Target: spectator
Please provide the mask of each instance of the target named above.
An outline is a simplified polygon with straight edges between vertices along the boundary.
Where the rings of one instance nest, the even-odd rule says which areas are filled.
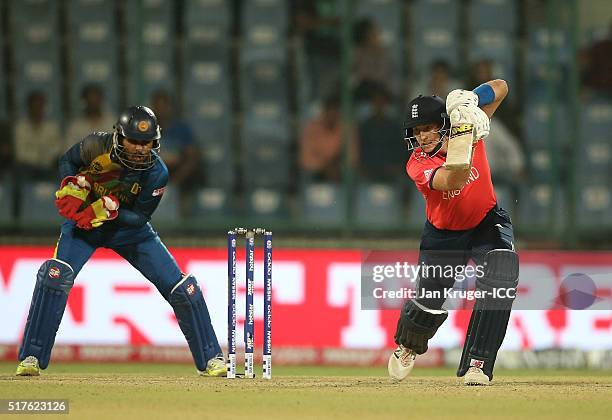
[[[492,180],[495,185],[504,185],[514,189],[524,182],[526,177],[526,172],[525,157],[517,139],[506,127],[500,120],[495,117],[491,120],[491,133],[486,142],[487,155],[491,171]]]
[[[612,23],[606,36],[596,40],[580,54],[582,71],[581,76],[583,86],[589,89],[594,93],[601,93],[612,96]]]
[[[346,128],[351,130],[351,139],[349,147],[349,163],[353,166],[357,159],[356,134],[354,128],[342,126],[339,95],[331,95],[324,102],[322,111],[319,115],[306,123],[300,139],[300,166],[306,179],[313,181],[328,181],[332,182],[339,181],[341,176],[343,149],[343,132]]]
[[[459,83],[453,78],[452,78],[450,65],[444,60],[437,60],[431,64],[428,79],[421,79],[414,88],[412,96],[424,95],[436,95],[445,99],[449,92],[460,87]]]
[[[492,61],[488,59],[482,59],[473,63],[471,66],[469,78],[469,86],[476,87],[490,80],[494,79],[500,75],[495,75],[493,70],[494,66]],[[515,141],[519,142],[516,137],[520,132],[519,124],[517,116],[517,112],[511,101],[507,99],[504,103],[504,106],[498,109],[495,114],[495,121],[501,121],[505,127],[505,131],[508,131],[515,137]]]
[[[340,76],[339,70],[340,66],[340,13],[339,6],[335,0],[293,0],[292,10],[296,10],[294,27],[297,35],[302,41],[306,60],[307,76],[311,86],[310,98],[319,98],[337,86]]]
[[[355,47],[353,54],[352,73],[353,85],[355,89],[355,96],[358,101],[370,101],[373,91],[380,89],[381,86],[390,92],[395,90],[395,76],[393,73],[393,65],[392,60],[387,49],[383,44],[379,27],[371,19],[365,18],[358,21],[354,27],[353,36]]]
[[[177,118],[174,110],[173,101],[168,92],[160,90],[153,93],[151,98],[152,108],[156,115],[159,124],[162,129],[161,150],[161,155],[168,169],[171,182],[178,187],[179,197],[179,207],[182,216],[188,216],[192,206],[192,199],[198,186],[202,185],[199,169],[200,157],[199,150],[195,141],[192,129],[187,123]]]
[[[14,144],[15,162],[21,176],[28,179],[45,180],[57,177],[57,158],[63,151],[63,142],[60,136],[59,126],[57,122],[46,119],[46,113],[47,99],[44,93],[36,90],[28,94],[26,103],[27,109],[26,116],[17,121],[14,134]]]
[[[69,125],[66,134],[65,145],[66,149],[90,133],[96,131],[100,131],[107,130],[115,124],[115,118],[104,109],[104,95],[100,87],[94,84],[88,84],[83,87],[81,94],[81,98],[84,106],[82,116],[73,119]]]
[[[388,109],[391,98],[390,94],[384,87],[380,86],[373,93],[371,99],[372,115],[360,124],[359,131],[359,151],[360,161],[359,170],[361,177],[365,180],[376,182],[390,182],[398,179],[403,172],[408,156],[408,152],[400,140],[401,132],[401,125],[397,123],[397,118],[393,118],[388,115]]]

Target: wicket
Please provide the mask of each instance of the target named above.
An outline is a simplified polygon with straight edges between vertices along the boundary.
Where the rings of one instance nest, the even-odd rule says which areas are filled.
[[[245,378],[254,378],[254,329],[255,325],[254,304],[254,298],[255,234],[263,234],[264,244],[264,316],[263,379],[271,379],[272,359],[272,325],[271,321],[272,309],[272,232],[259,228],[252,229],[236,228],[228,232],[228,345],[227,378],[236,378],[236,327],[237,323],[236,304],[237,287],[236,276],[236,235],[246,235],[246,300],[244,331],[245,357]]]

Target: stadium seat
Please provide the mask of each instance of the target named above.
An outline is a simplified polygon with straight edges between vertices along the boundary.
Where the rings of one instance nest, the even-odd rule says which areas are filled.
[[[420,228],[425,223],[426,217],[426,208],[425,201],[421,193],[415,187],[411,189],[410,198],[408,206],[408,223],[411,227],[416,228]]]
[[[553,222],[559,222],[558,219],[567,213],[563,206],[563,199],[557,186],[557,199],[555,204],[553,201],[553,193],[550,184],[534,182],[520,189],[518,200],[518,221],[517,225],[529,227],[544,228],[553,226]]]
[[[276,98],[267,100],[259,100],[253,103],[248,107],[245,107],[243,125],[243,136],[246,136],[245,141],[254,135],[261,136],[273,137],[280,142],[288,143],[291,139],[289,135],[289,111],[286,106],[286,102],[284,98]]]
[[[270,24],[286,30],[289,23],[289,16],[287,8],[287,2],[284,0],[252,0],[244,3],[242,10],[242,27],[247,28],[261,24]]]
[[[218,25],[229,30],[232,18],[230,8],[231,3],[225,0],[186,0],[184,8],[184,17],[187,27],[206,27],[212,25]],[[224,36],[228,33],[226,32]]]
[[[608,227],[612,226],[612,213],[610,210],[612,206],[612,190],[609,184],[609,178],[607,183],[591,183],[582,185],[579,190],[579,196],[576,202],[576,216],[579,226],[597,228]]]
[[[549,63],[550,46],[554,48],[556,61],[562,63],[568,63],[571,59],[571,52],[569,46],[569,33],[561,30],[551,33],[548,29],[539,27],[530,29],[528,33],[527,61],[529,65],[540,64],[545,64]]]
[[[266,136],[259,136],[254,133],[252,134],[245,134],[248,138],[243,138],[243,159],[244,183],[250,187],[273,187],[281,189],[287,188],[290,183],[290,168],[291,162],[288,144],[284,139]]]
[[[459,59],[458,38],[457,33],[448,28],[442,27],[427,27],[414,33],[414,41],[413,60],[416,64],[416,69],[417,74],[421,75],[427,72],[433,62],[442,59],[451,63],[457,63]]]
[[[452,32],[457,32],[461,20],[459,19],[460,3],[454,0],[417,0],[412,4],[411,13],[411,22],[410,26],[417,32],[421,31],[428,28],[436,30],[444,28]]]
[[[52,118],[60,120],[62,116],[61,97],[60,41],[59,18],[59,6],[57,2],[41,0],[27,0],[18,2],[12,2],[9,11],[9,24],[15,70],[15,94],[18,116],[24,115],[26,108],[25,100],[28,94],[35,90],[43,92],[47,98],[47,115]]]
[[[188,109],[187,118],[190,122],[199,131],[198,135],[208,140],[221,141],[226,141],[231,134],[232,124],[232,117],[228,102],[213,97],[209,98],[203,97],[201,98],[191,97],[186,100]]]
[[[354,15],[359,18],[371,18],[381,30],[384,44],[388,46],[396,44],[400,42],[399,38],[400,34],[403,11],[401,2],[397,2],[393,0],[361,0],[357,2],[357,9]]]
[[[528,163],[529,175],[534,179],[537,179],[543,181],[549,180],[553,169],[551,152],[549,148],[545,146],[537,147],[539,146],[529,146]]]
[[[311,183],[304,186],[301,193],[302,201],[301,209],[302,213],[301,220],[307,223],[314,224],[318,226],[339,226],[346,218],[346,200],[344,192],[340,185],[332,183]]]
[[[533,102],[527,102],[525,106],[523,130],[525,140],[529,147],[533,146],[540,147],[548,147],[549,141],[548,142],[550,127],[551,109],[546,101],[537,101]],[[555,144],[562,145],[567,137],[570,122],[567,115],[567,107],[563,104],[556,104],[556,118],[554,118],[554,124],[553,128],[556,135]]]
[[[401,223],[402,208],[399,189],[394,185],[378,183],[365,183],[357,186],[356,193],[356,221],[359,225],[368,226],[393,226]]]
[[[469,37],[469,43],[470,47],[469,52],[471,62],[481,59],[490,59],[498,63],[503,63],[504,68],[513,66],[514,60],[514,41],[513,34],[501,30],[491,29],[482,29],[478,28],[471,31]]]
[[[80,109],[81,100],[80,95],[83,85],[94,83],[102,87],[105,97],[106,104],[111,111],[119,108],[118,47],[118,39],[113,2],[109,0],[73,0],[68,3],[67,16],[69,31],[68,43],[69,61],[73,77],[70,102],[73,112]]]
[[[26,182],[21,187],[20,220],[27,225],[27,223],[58,223],[63,220],[59,215],[55,206],[55,198],[54,194],[57,188],[57,184],[52,182]]]
[[[203,160],[204,180],[207,187],[232,187],[235,178],[234,159],[235,161],[234,150],[231,145],[231,136],[229,135],[216,137],[215,135],[208,138],[206,128],[196,129],[195,132]]]
[[[582,182],[589,183],[589,181],[609,182],[612,178],[612,142],[602,139],[596,138],[584,142],[575,160],[577,166],[575,173],[578,178],[580,185]]]
[[[246,107],[258,101],[272,100],[283,104],[283,108],[287,107],[288,98],[286,74],[287,74],[287,64],[285,60],[273,57],[243,62],[241,68],[241,98],[242,102]]]
[[[584,139],[589,141],[592,140],[603,140],[609,137],[612,132],[612,101],[597,100],[595,101],[591,101],[581,104],[581,110],[582,114],[581,123],[581,130],[584,134]]]
[[[241,19],[243,31],[243,47],[240,54],[244,58],[256,57],[261,53],[269,54],[271,52],[275,52],[280,57],[286,56],[286,42],[287,38],[289,17],[286,2],[282,0],[252,0],[243,4]]]
[[[6,178],[0,182],[0,224],[6,224],[12,222],[13,218],[13,187],[10,179]]]
[[[511,35],[516,31],[517,15],[517,10],[516,1],[512,0],[471,0],[468,4],[468,9],[469,23],[472,28],[491,29],[503,31]]]
[[[126,49],[134,53],[127,54],[129,83],[128,88],[128,103],[148,103],[152,92],[159,89],[163,89],[169,92],[174,92],[176,88],[175,59],[175,23],[174,8],[172,2],[154,1],[146,1],[142,2],[127,2],[126,9],[126,17],[128,33]]]
[[[289,213],[288,211],[287,198],[286,193],[275,189],[263,188],[258,188],[248,192],[247,195],[246,211],[248,216],[258,220],[277,220],[287,218]]]
[[[230,197],[227,188],[211,187],[207,187],[198,190],[195,194],[194,207],[192,213],[194,217],[211,218],[218,218],[227,217],[230,209],[229,203]]]

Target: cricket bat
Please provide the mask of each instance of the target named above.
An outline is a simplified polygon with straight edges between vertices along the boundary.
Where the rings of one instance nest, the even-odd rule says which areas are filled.
[[[475,136],[473,124],[465,123],[460,123],[451,127],[451,130],[448,143],[447,156],[444,166],[450,170],[463,170],[470,167],[472,156],[474,137]]]

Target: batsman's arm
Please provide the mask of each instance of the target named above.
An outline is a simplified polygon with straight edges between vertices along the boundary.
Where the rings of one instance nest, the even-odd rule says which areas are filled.
[[[508,86],[505,80],[500,79],[496,79],[487,82],[475,88],[473,91],[477,95],[479,100],[478,103],[480,108],[486,113],[489,118],[491,118],[503,100],[504,100],[508,93]]]
[[[431,178],[430,186],[433,190],[442,191],[446,191],[459,190],[464,187],[470,175],[471,164],[469,168],[457,170],[451,170],[443,166],[436,169]]]

